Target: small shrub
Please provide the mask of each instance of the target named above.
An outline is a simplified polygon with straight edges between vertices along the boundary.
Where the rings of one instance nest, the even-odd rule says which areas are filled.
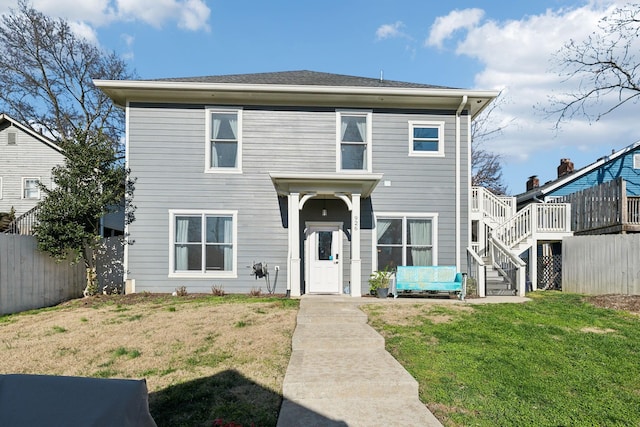
[[[211,287],[212,293],[215,296],[224,296],[225,294],[223,287],[220,285],[214,285]]]
[[[185,286],[181,286],[177,288],[176,289],[174,293],[177,296],[187,296],[188,294],[188,292]]]
[[[249,293],[250,296],[257,297],[261,296],[262,294],[261,288],[252,288],[250,292]]]
[[[175,306],[171,306],[166,309],[170,312],[174,312],[176,311],[176,307]]]

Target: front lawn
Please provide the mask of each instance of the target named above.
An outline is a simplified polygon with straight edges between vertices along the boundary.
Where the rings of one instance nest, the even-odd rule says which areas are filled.
[[[76,300],[56,307],[0,317],[0,374],[17,373],[80,376],[107,378],[146,378],[149,394],[150,411],[158,426],[211,426],[217,418],[249,426],[275,426],[282,398],[282,385],[291,352],[291,336],[295,327],[298,301],[280,298],[255,298],[231,295],[222,297],[199,295],[180,296],[152,295],[142,293],[123,296],[99,296]]]
[[[533,301],[523,304],[495,304],[479,305],[389,304],[364,306],[372,325],[385,337],[388,351],[419,381],[421,399],[446,426],[637,426],[640,416],[640,317],[621,311],[596,307],[586,302],[582,296],[550,292],[531,294]]]

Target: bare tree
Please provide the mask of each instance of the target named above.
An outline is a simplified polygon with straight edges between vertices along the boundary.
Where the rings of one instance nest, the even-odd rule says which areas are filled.
[[[500,155],[487,150],[484,146],[485,141],[489,140],[501,133],[505,126],[496,125],[495,122],[491,121],[492,113],[497,109],[505,102],[503,97],[500,94],[489,106],[472,124],[471,130],[472,138],[471,153],[472,185],[486,188],[497,194],[506,194],[507,188],[502,179],[502,159]]]
[[[55,138],[61,140],[73,138],[77,132],[100,131],[114,143],[118,143],[124,130],[124,113],[100,90],[94,86],[92,79],[129,79],[134,74],[128,71],[126,63],[113,52],[106,52],[73,32],[66,20],[49,17],[36,10],[25,0],[18,0],[18,9],[2,16],[0,23],[0,108],[26,125],[47,132]]]
[[[596,120],[629,102],[637,102],[640,92],[640,63],[637,54],[639,45],[640,17],[640,4],[628,4],[614,10],[610,15],[603,18],[599,25],[601,31],[593,33],[584,41],[569,40],[556,55],[555,60],[560,75],[565,77],[567,81],[579,81],[577,89],[573,92],[550,97],[551,106],[545,110],[551,116],[556,118],[556,127],[577,115],[591,120]]]

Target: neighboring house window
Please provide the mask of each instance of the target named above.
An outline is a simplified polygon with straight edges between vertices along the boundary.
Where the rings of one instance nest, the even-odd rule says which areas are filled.
[[[377,216],[376,220],[375,247],[377,255],[377,270],[383,270],[386,266],[391,270],[399,266],[424,266],[437,265],[437,259],[435,247],[437,232],[437,214],[389,214]]]
[[[633,168],[636,169],[640,169],[640,153],[635,153],[633,157]]]
[[[39,183],[39,178],[23,178],[23,189],[22,193],[23,195],[23,199],[40,199],[40,190],[38,185]]]
[[[337,171],[371,171],[371,153],[372,113],[368,112],[337,112],[337,139],[338,143],[337,148],[338,153],[337,158]]]
[[[444,156],[444,122],[419,122],[409,121],[409,156]]]
[[[241,110],[220,110],[208,109],[207,112],[207,128],[206,167],[208,172],[241,172],[242,150],[241,148],[242,120]]]
[[[235,211],[207,211],[203,212],[189,211],[170,211],[171,227],[171,245],[170,276],[202,276],[225,277],[236,277],[237,223]]]
[[[17,141],[17,132],[13,131],[8,131],[7,135],[8,139],[8,145],[16,145]]]

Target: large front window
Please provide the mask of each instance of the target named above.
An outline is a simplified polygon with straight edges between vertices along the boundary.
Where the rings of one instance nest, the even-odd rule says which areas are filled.
[[[381,216],[376,218],[376,235],[377,269],[382,270],[386,268],[393,270],[398,266],[427,266],[434,265],[436,261],[434,248],[436,225],[436,217],[431,215],[427,216],[393,215],[395,216]]]
[[[207,163],[207,169],[212,172],[229,171],[239,171],[241,167],[241,115],[239,110],[208,110],[208,114]]]
[[[172,226],[172,260],[170,274],[179,275],[209,275],[221,277],[231,277],[236,275],[236,212],[171,212]]]
[[[362,113],[338,112],[338,171],[370,171],[371,147],[371,113]]]

